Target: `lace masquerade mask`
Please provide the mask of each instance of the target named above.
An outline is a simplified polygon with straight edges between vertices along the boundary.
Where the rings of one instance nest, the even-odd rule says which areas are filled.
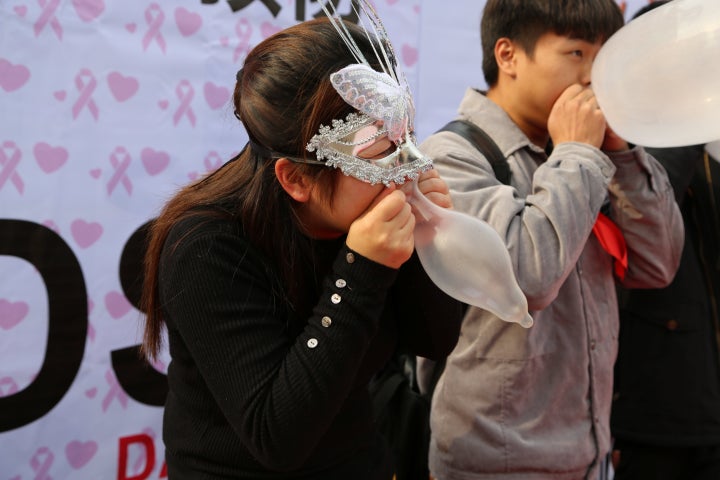
[[[331,126],[321,126],[318,133],[308,142],[307,151],[315,152],[318,160],[324,160],[326,165],[340,169],[345,174],[371,184],[382,183],[388,186],[391,182],[402,184],[407,178],[414,179],[422,172],[432,168],[432,161],[417,148],[413,130],[414,106],[411,94],[405,78],[398,70],[393,49],[383,25],[373,7],[365,0],[359,0],[359,5],[371,23],[372,32],[363,24],[361,13],[356,11],[361,26],[374,46],[377,59],[382,66],[383,72],[373,70],[335,10],[334,2],[328,2],[333,9],[332,13],[325,4],[321,4],[323,10],[357,61],[330,76],[331,83],[343,100],[358,111],[342,119],[334,119]],[[384,155],[362,156],[363,150],[371,150],[374,143],[389,141],[393,147]]]

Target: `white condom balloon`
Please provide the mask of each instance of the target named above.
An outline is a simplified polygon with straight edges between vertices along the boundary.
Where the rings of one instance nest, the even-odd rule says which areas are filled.
[[[705,144],[705,150],[708,154],[711,158],[712,157],[715,161],[720,162],[720,140],[719,140]]]
[[[673,0],[667,4],[652,10],[631,21],[608,40],[600,50],[594,62],[592,72],[592,87],[609,126],[620,136],[632,143],[654,147],[667,147],[700,144],[720,139],[720,0]]]
[[[526,328],[533,326],[533,318],[529,315],[527,300],[516,281],[509,254],[504,243],[496,231],[485,222],[475,217],[452,210],[441,208],[430,201],[420,192],[415,179],[412,193],[409,199],[417,211],[415,231],[415,248],[426,273],[440,289],[457,300],[490,311],[504,321],[517,323]]]

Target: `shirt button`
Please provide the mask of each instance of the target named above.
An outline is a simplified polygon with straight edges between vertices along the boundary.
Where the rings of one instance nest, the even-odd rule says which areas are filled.
[[[314,349],[318,344],[318,340],[315,338],[310,338],[307,342],[307,346],[312,349]]]
[[[594,340],[590,342],[590,346],[591,350],[595,350],[596,346],[596,342]]]
[[[350,264],[354,263],[355,259],[354,255],[352,252],[348,252],[346,255],[346,262]]]
[[[341,301],[341,296],[338,294],[333,294],[331,297],[331,302],[334,304],[339,304]]]
[[[324,316],[321,320],[321,322],[322,326],[327,328],[328,327],[332,324],[332,321],[330,317],[326,316]]]
[[[336,287],[340,288],[344,288],[347,284],[345,280],[343,279],[337,279],[335,283]]]

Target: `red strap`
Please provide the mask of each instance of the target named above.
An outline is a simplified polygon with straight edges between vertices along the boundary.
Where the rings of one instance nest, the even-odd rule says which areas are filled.
[[[602,213],[599,213],[592,230],[598,239],[603,249],[609,253],[614,259],[614,268],[616,276],[621,280],[624,279],[628,264],[626,243],[622,233],[615,223]]]

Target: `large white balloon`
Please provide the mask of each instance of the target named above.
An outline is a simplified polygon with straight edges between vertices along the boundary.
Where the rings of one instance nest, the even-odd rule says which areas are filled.
[[[508,250],[498,233],[484,221],[463,213],[439,207],[428,200],[419,190],[416,180],[409,200],[418,212],[414,234],[416,251],[427,274],[439,288],[449,295],[465,303],[490,311],[504,321],[517,323],[527,328],[533,325],[533,318],[529,315],[527,299],[517,284]]]
[[[667,4],[652,10],[631,21],[608,40],[597,55],[592,68],[592,87],[609,125],[617,134],[632,143],[655,147],[681,146],[706,143],[720,138],[720,0],[673,0]]]

